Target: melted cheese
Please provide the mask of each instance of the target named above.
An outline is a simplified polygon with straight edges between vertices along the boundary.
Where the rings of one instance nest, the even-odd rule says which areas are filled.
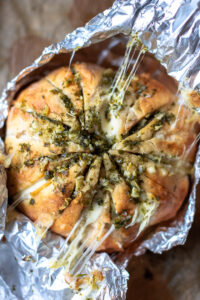
[[[121,66],[120,66],[116,75],[113,83],[111,92],[109,96],[109,102],[116,101],[117,106],[119,106],[123,104],[124,97],[127,90],[132,80],[135,75],[138,68],[141,57],[147,50],[147,49],[141,42],[136,34],[130,36],[129,40],[126,47],[126,51]],[[131,70],[127,77],[128,72],[136,51],[140,48],[139,52],[131,68]],[[134,49],[133,51],[132,53],[132,49]]]
[[[131,97],[126,96],[126,101],[124,101],[125,96],[126,92],[129,87],[132,80],[135,75],[141,58],[147,50],[138,39],[137,35],[132,35],[129,40],[126,47],[126,51],[122,62],[115,77],[112,85],[111,90],[105,97],[104,101],[109,105],[109,120],[106,119],[105,115],[105,111],[102,107],[101,114],[101,126],[103,131],[109,139],[110,138],[117,137],[117,139],[120,139],[124,127],[127,128],[129,120],[127,118],[130,112],[130,109],[135,101],[136,97],[132,91]],[[140,49],[138,54],[133,64],[133,58],[136,52],[140,47]],[[131,69],[129,73],[129,71],[131,65]]]
[[[74,276],[81,273],[87,263],[93,255],[97,249],[114,230],[114,224],[111,227],[102,238],[96,237],[96,239],[87,249],[87,241],[89,240],[88,231],[89,233],[88,227],[94,223],[98,220],[103,210],[103,206],[95,205],[92,210],[88,210],[83,214],[81,218],[74,227],[72,231],[65,242],[59,253],[56,260],[51,267],[56,267],[64,266],[66,271]],[[69,240],[74,234],[75,236],[73,239],[69,245]],[[102,229],[99,233],[99,237],[102,234],[103,226]]]
[[[69,273],[73,266],[76,262],[77,257],[80,258],[84,251],[85,247],[80,247],[80,244],[84,243],[84,240],[87,233],[88,226],[97,221],[102,211],[103,207],[98,205],[94,205],[96,206],[90,211],[88,210],[82,217],[81,221],[76,226],[76,231],[74,228],[73,230],[75,234],[75,238],[72,240],[67,249],[65,253],[63,253],[63,249],[62,249],[57,257],[57,261],[54,263],[52,267],[54,267],[65,266],[67,271],[68,271]],[[69,242],[69,238],[68,236],[68,240]],[[70,235],[72,236],[71,232]]]
[[[106,239],[114,230],[115,229],[114,225],[112,225],[105,235],[99,240],[97,238],[97,240],[94,244],[94,245],[89,247],[86,252],[87,252],[84,256],[84,257],[87,256],[84,262],[83,264],[81,259],[81,265],[80,269],[77,270],[75,274],[81,273],[87,263],[93,255],[98,248]],[[75,271],[75,268],[74,269]]]
[[[118,135],[123,124],[121,123],[123,122],[121,118],[120,117],[115,115],[113,111],[110,111],[110,118],[108,121],[105,117],[105,113],[102,109],[101,114],[101,126],[104,133],[108,136],[106,137],[111,138]]]
[[[43,189],[41,188],[45,187],[48,181],[46,179],[42,178],[41,178],[29,187],[25,189],[21,192],[15,195],[13,200],[15,201],[9,206],[8,211],[12,210],[17,206],[23,201],[32,198],[31,194],[37,191]],[[49,182],[50,184],[50,181]]]
[[[146,228],[149,223],[151,218],[155,212],[159,205],[159,203],[153,194],[149,193],[147,193],[147,199],[137,204],[135,211],[130,224],[127,227],[127,228],[132,226],[136,224],[136,223],[140,224],[139,230],[138,231],[137,236]]]

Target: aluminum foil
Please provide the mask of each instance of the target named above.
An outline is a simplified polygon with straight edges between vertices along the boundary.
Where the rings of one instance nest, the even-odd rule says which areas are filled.
[[[111,8],[98,15],[83,27],[78,29],[66,36],[64,40],[45,48],[41,56],[30,66],[21,71],[19,75],[9,82],[0,99],[0,126],[3,127],[7,116],[9,103],[19,89],[29,82],[38,78],[48,69],[55,68],[59,61],[63,61],[62,54],[74,51],[81,57],[85,59],[84,52],[90,59],[89,50],[93,52],[94,62],[102,64],[110,54],[110,50],[116,47],[123,41],[123,37],[115,36],[121,34],[137,33],[142,41],[167,70],[168,74],[184,85],[193,89],[200,89],[200,35],[199,31],[200,19],[200,1],[190,0],[151,0],[147,1],[143,0],[117,0]],[[0,188],[1,192],[0,205],[0,237],[5,235],[0,244],[1,265],[0,270],[0,299],[82,299],[78,295],[74,295],[67,287],[63,274],[63,268],[55,270],[49,268],[49,260],[57,254],[58,250],[64,241],[61,237],[49,232],[45,238],[38,244],[36,239],[35,228],[30,220],[21,214],[14,214],[5,227],[7,199],[7,192],[5,182],[5,170],[1,167],[0,172],[1,180]],[[195,200],[196,186],[199,180],[200,168],[200,152],[198,151],[195,166],[195,178],[189,199],[175,220],[169,223],[167,227],[157,227],[153,233],[134,250],[134,254],[142,254],[146,248],[158,254],[176,245],[184,243],[192,223],[195,209]],[[95,254],[86,267],[85,272],[89,272],[93,269],[103,269],[104,279],[95,296],[98,299],[125,299],[127,287],[128,273],[124,270],[133,251],[127,250],[123,255],[111,257],[105,253]],[[110,63],[114,66],[118,66],[120,62],[119,56],[111,56]],[[105,45],[101,43],[105,40]],[[103,50],[99,50],[103,46]],[[86,47],[85,51],[81,52]]]
[[[72,293],[65,282],[64,277],[63,268],[56,269],[50,269],[50,259],[57,255],[60,247],[65,240],[49,231],[38,247],[36,237],[36,228],[28,218],[21,214],[16,214],[6,227],[4,241],[0,244],[1,262],[1,266],[0,299],[28,299],[32,300],[45,299],[82,299]],[[89,273],[93,270],[102,270],[103,274],[105,278],[95,296],[99,299],[125,299],[127,287],[128,274],[121,265],[116,265],[107,253],[95,254],[86,267],[83,273]]]

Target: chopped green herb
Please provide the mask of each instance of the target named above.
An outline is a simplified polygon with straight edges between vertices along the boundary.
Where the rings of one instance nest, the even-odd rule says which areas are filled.
[[[24,162],[24,165],[28,167],[31,166],[33,166],[35,162],[33,161],[35,160],[28,160]]]
[[[74,74],[74,81],[77,83],[81,82],[80,81],[80,74],[77,72],[78,73]]]
[[[100,206],[102,206],[104,202],[104,200],[102,198],[98,198],[100,199],[97,199],[97,204]]]
[[[59,94],[60,93],[59,89],[55,88],[53,89],[51,89],[50,92],[54,94]]]
[[[16,287],[13,283],[12,287],[12,291],[15,291],[16,289]]]
[[[35,201],[32,197],[29,202],[30,205],[34,205],[35,203]]]
[[[84,274],[77,274],[76,277],[79,278],[86,276],[88,275],[86,274],[82,273]]]
[[[117,216],[114,220],[114,224],[116,229],[119,229],[126,226],[129,221],[130,221],[131,217],[132,216]]]
[[[45,171],[45,177],[44,175],[45,179],[48,179],[46,180],[50,179],[54,177],[54,172],[49,170]]]
[[[19,143],[20,149],[19,151],[22,152],[30,152],[31,151],[31,147],[30,144],[26,143],[21,143],[20,145]]]
[[[136,85],[136,99],[137,99],[142,95],[144,91],[147,91],[147,86],[143,84],[142,84],[139,82],[137,82]]]
[[[63,85],[63,87],[67,87],[71,85],[73,83],[73,79],[71,78],[67,78],[69,79],[64,80]]]
[[[137,140],[131,141],[133,140],[125,140],[123,143],[124,146],[126,147],[130,147],[138,145],[138,144],[141,142]]]

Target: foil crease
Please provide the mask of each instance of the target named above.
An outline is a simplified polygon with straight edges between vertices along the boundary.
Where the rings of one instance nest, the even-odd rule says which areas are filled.
[[[36,237],[36,228],[28,218],[21,214],[15,213],[6,227],[5,234],[5,241],[0,244],[1,262],[1,277],[2,283],[0,287],[0,293],[1,299],[28,299],[32,300],[39,299],[83,299],[78,295],[74,295],[67,286],[64,277],[63,268],[55,269],[50,269],[50,259],[58,254],[58,250],[65,240],[49,231],[42,241],[38,245]],[[127,287],[128,274],[124,267],[113,262],[109,255],[105,253],[95,254],[85,267],[84,272],[88,274],[93,270],[101,270],[105,278],[95,296],[95,299],[125,299]],[[8,295],[3,297],[8,291]],[[9,266],[8,263],[8,256],[9,258]]]
[[[142,41],[167,70],[168,74],[172,76],[180,83],[193,89],[200,89],[200,35],[199,31],[200,19],[200,1],[190,0],[182,0],[178,1],[170,0],[125,0],[119,0],[114,2],[112,7],[98,15],[83,27],[78,29],[66,36],[64,40],[45,48],[40,57],[34,61],[32,65],[21,71],[7,86],[0,99],[0,127],[3,127],[7,116],[9,103],[20,88],[29,81],[33,73],[51,61],[56,54],[67,53],[101,42],[120,33],[125,35],[137,32]],[[78,299],[66,286],[62,268],[55,270],[49,268],[49,262],[57,253],[64,240],[49,231],[44,240],[40,241],[39,246],[36,237],[35,228],[29,219],[18,213],[8,220],[7,225],[5,225],[7,202],[6,175],[5,170],[1,166],[0,171],[1,180],[0,187],[0,238],[5,235],[0,244],[1,265],[0,276],[0,299],[16,299]],[[192,190],[187,203],[177,219],[166,227],[159,226],[135,251],[136,256],[143,253],[148,249],[156,253],[161,253],[176,245],[184,243],[192,223],[195,209],[196,188],[200,175],[200,155],[199,149],[195,164],[195,178]],[[123,260],[119,265],[117,255],[113,260],[107,253],[95,254],[86,266],[85,272],[89,272],[94,268],[102,268],[105,277],[101,287],[96,294],[96,299],[125,299],[127,287],[128,275],[125,268],[129,259],[125,252]]]

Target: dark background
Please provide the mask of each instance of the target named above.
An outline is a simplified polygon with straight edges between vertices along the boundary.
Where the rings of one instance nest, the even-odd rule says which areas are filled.
[[[82,26],[95,15],[112,5],[113,0],[17,0],[0,0],[0,94],[5,86],[7,81],[14,77],[22,68],[30,64],[41,52],[44,47],[54,42],[62,40],[66,34],[72,31],[77,27]],[[129,265],[128,269],[131,275],[127,299],[132,300],[200,300],[200,220],[199,205],[197,202],[197,211],[192,229],[185,245],[173,249],[161,255],[156,255],[149,252],[142,256],[133,258]]]

